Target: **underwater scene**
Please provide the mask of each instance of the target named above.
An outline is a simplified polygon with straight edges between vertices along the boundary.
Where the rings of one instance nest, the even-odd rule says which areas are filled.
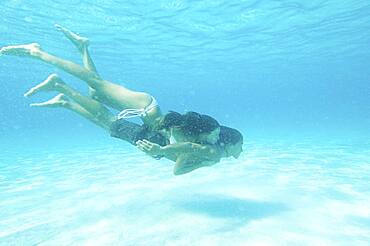
[[[370,245],[370,2],[366,0],[303,0],[299,1],[233,0],[161,0],[157,1],[79,0],[0,0],[0,245],[176,245],[246,245],[250,246],[309,245]]]

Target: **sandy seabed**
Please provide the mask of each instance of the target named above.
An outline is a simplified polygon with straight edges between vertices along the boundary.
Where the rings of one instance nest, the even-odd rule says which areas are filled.
[[[245,144],[246,150],[238,160],[228,159],[214,166],[200,169],[185,175],[175,177],[172,173],[173,163],[166,160],[157,161],[131,148],[104,148],[73,150],[44,151],[35,153],[27,152],[3,152],[0,156],[0,245],[198,245],[370,245],[370,150],[369,145],[350,145],[335,143],[271,143],[257,142]]]

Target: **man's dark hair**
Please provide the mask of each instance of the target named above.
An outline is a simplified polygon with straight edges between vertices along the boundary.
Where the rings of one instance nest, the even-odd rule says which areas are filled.
[[[173,111],[171,111],[165,115],[164,116],[158,125],[157,129],[160,130],[164,129],[168,130],[169,128],[182,125],[184,120],[182,115],[180,113]]]
[[[177,112],[171,111],[165,115],[159,124],[158,127],[159,130],[163,129],[167,130],[172,127],[180,127],[184,134],[188,136],[196,136],[202,133],[209,133],[211,132],[220,126],[218,122],[213,118],[211,116],[199,114],[200,113],[190,111],[182,115]]]
[[[226,145],[231,144],[233,145],[238,143],[241,141],[243,141],[243,137],[241,133],[237,130],[236,129],[224,126],[221,126],[220,129],[220,133],[218,143],[222,145]]]
[[[220,126],[218,122],[213,118],[207,115],[205,115],[190,111],[185,114],[184,115],[184,121],[182,126],[181,126],[185,134],[192,136],[196,136],[202,133],[209,133],[213,131]]]

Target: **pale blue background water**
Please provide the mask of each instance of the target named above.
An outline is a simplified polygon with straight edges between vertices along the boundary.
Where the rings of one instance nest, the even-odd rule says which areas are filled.
[[[9,245],[191,245],[225,245],[233,242],[238,245],[346,245],[367,245],[370,240],[370,194],[368,189],[370,156],[369,148],[370,102],[370,2],[364,0],[267,1],[112,1],[42,1],[2,0],[0,4],[0,46],[33,42],[39,42],[44,50],[80,63],[78,52],[53,26],[56,22],[90,38],[92,55],[102,77],[133,89],[147,91],[155,96],[164,110],[194,110],[212,115],[222,123],[240,129],[245,136],[245,151],[239,160],[228,159],[209,169],[202,169],[180,177],[172,176],[172,163],[152,160],[124,142],[111,138],[102,130],[66,110],[29,108],[27,104],[51,98],[56,93],[41,93],[30,99],[23,98],[23,93],[32,86],[42,81],[52,72],[57,72],[66,82],[86,93],[84,83],[50,66],[34,60],[14,57],[0,57],[0,192],[0,244]]]

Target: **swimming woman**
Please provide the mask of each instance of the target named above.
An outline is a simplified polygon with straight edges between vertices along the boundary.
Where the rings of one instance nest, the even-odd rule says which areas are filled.
[[[65,83],[57,75],[53,74],[47,78],[44,82],[36,86],[27,92],[24,96],[30,96],[40,91],[47,91],[54,90],[63,93],[46,102],[37,104],[31,104],[31,106],[42,106],[49,107],[62,106],[72,110],[108,130],[111,130],[113,125],[117,123],[117,117],[110,112],[103,104],[122,111],[118,116],[119,119],[129,118],[133,116],[139,116],[143,121],[146,128],[147,132],[151,132],[159,122],[162,115],[159,107],[154,98],[147,93],[132,91],[124,87],[105,80],[101,79],[97,72],[88,50],[89,40],[85,38],[80,37],[72,32],[60,26],[56,25],[57,29],[61,31],[68,39],[74,43],[82,55],[84,67],[79,66],[79,65],[44,52],[37,43],[27,45],[11,46],[5,47],[0,50],[0,54],[32,57],[53,65],[85,81],[90,87],[90,97],[83,96]],[[160,145],[164,145],[168,142],[157,134],[154,141]],[[184,152],[187,149],[183,147],[176,149]],[[127,125],[134,124],[123,120],[122,122]],[[67,96],[73,100],[68,100]],[[197,148],[192,148],[193,152]],[[146,138],[152,141],[154,139]],[[135,127],[127,127],[131,129]]]

